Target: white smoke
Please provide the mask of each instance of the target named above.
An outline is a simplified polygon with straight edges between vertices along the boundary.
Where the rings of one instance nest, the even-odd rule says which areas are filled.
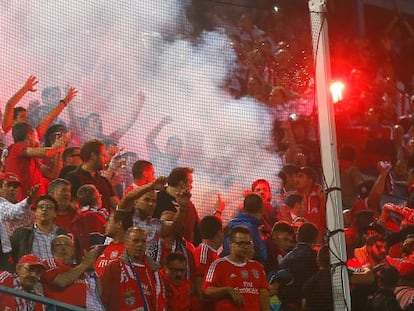
[[[202,214],[209,213],[217,193],[221,193],[233,207],[241,202],[243,189],[249,188],[253,179],[266,178],[272,183],[280,166],[280,160],[265,150],[271,145],[271,118],[254,100],[247,98],[235,100],[223,91],[224,81],[235,63],[236,57],[226,36],[218,32],[207,32],[195,43],[187,39],[192,27],[184,16],[189,1],[175,0],[106,1],[89,0],[18,1],[1,1],[0,38],[3,42],[0,70],[3,91],[0,96],[4,107],[7,100],[24,82],[30,74],[36,75],[40,81],[37,93],[26,96],[21,104],[25,107],[30,99],[41,99],[41,90],[48,86],[59,86],[63,89],[68,85],[74,86],[80,91],[78,96],[72,104],[79,116],[85,116],[91,112],[98,112],[104,121],[104,134],[109,134],[127,119],[137,101],[137,94],[142,91],[145,95],[145,102],[140,114],[134,125],[121,141],[121,145],[145,158],[150,156],[144,141],[150,130],[165,117],[172,117],[172,122],[162,130],[155,142],[160,149],[164,150],[167,139],[171,136],[182,138],[184,148],[182,159],[195,168],[194,199]],[[67,111],[61,117],[67,121]]]

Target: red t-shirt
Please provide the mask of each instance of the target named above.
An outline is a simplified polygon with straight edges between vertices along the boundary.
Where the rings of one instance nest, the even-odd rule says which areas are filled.
[[[43,272],[42,277],[42,282],[45,296],[62,302],[74,305],[81,307],[86,307],[86,294],[88,285],[86,280],[82,280],[80,279],[63,289],[58,287],[53,284],[54,279],[60,274],[70,271],[72,267],[56,260],[51,258],[44,261],[44,263],[47,267],[46,271]]]
[[[113,242],[107,246],[103,252],[97,259],[95,263],[95,271],[98,276],[102,275],[106,267],[110,262],[119,258],[124,251],[125,249],[124,243],[115,243]]]
[[[212,263],[204,279],[202,287],[203,291],[209,286],[218,287],[231,287],[239,291],[244,300],[243,306],[239,307],[234,304],[229,296],[224,297],[214,302],[214,310],[239,311],[261,310],[259,295],[259,291],[262,289],[269,289],[269,287],[265,273],[262,265],[255,261],[249,260],[244,263],[240,264],[235,263],[229,260],[227,256],[216,260]]]
[[[11,172],[15,174],[19,179],[21,183],[21,188],[18,200],[21,200],[26,197],[28,192],[31,187],[35,185],[40,184],[39,195],[47,194],[47,188],[50,181],[42,175],[40,168],[40,160],[36,158],[26,156],[24,152],[28,146],[25,142],[19,142],[14,144],[13,144],[8,147],[8,154],[6,158],[5,165],[5,172]]]
[[[190,310],[191,305],[192,301],[191,298],[192,280],[184,280],[178,285],[174,285],[170,280],[166,274],[165,270],[160,270],[159,274],[164,285],[165,289],[166,302],[167,310],[172,311],[186,311]]]
[[[25,310],[44,311],[45,307],[40,303],[36,303],[32,301],[13,296],[5,293],[0,293],[0,310],[7,310],[14,311]],[[0,285],[4,286],[18,290],[22,290],[20,282],[18,276],[3,270],[0,274]],[[31,306],[34,306],[34,309],[31,309]],[[34,293],[40,296],[40,294]]]

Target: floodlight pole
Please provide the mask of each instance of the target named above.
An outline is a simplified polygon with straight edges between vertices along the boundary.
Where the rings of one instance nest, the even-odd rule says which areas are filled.
[[[327,226],[329,232],[336,232],[329,239],[331,266],[333,267],[331,275],[332,279],[332,288],[335,311],[351,310],[351,304],[348,273],[346,267],[340,264],[346,261],[346,248],[344,232],[340,230],[344,228],[343,220],[341,195],[340,191],[336,190],[329,191],[329,189],[340,189],[340,178],[338,164],[335,123],[335,119],[332,101],[329,92],[329,86],[331,82],[330,56],[329,52],[328,29],[326,14],[326,6],[327,0],[308,0],[310,15],[312,36],[315,65],[315,76],[316,98],[319,124],[320,142],[322,165],[324,175],[328,189],[326,204]]]

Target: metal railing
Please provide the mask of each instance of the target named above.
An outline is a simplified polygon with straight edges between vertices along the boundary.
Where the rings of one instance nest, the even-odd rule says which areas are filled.
[[[19,297],[33,301],[42,303],[42,304],[46,305],[46,311],[57,311],[56,307],[63,308],[69,311],[86,311],[87,309],[82,308],[68,304],[58,301],[26,292],[21,290],[17,290],[7,287],[0,285],[0,293],[8,294],[10,295]]]

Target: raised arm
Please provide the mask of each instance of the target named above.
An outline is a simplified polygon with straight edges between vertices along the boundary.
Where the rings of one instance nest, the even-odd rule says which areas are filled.
[[[145,185],[141,187],[138,187],[129,192],[125,195],[124,196],[119,204],[119,209],[123,209],[125,210],[129,209],[129,207],[133,205],[135,200],[136,200],[142,196],[146,193],[150,191],[159,190],[163,189],[167,179],[166,177],[158,177],[156,180],[151,183]]]
[[[170,116],[166,116],[159,122],[157,126],[152,129],[148,134],[146,138],[146,145],[149,152],[151,156],[155,155],[159,153],[159,149],[157,147],[155,143],[155,141],[157,137],[163,128],[167,125],[172,122],[172,120]]]
[[[110,134],[110,137],[116,141],[119,141],[127,132],[133,125],[138,118],[139,115],[141,111],[145,100],[145,96],[143,92],[139,92],[137,95],[137,105],[132,107],[134,107],[132,114],[128,114],[129,118],[126,122],[121,122],[119,123],[123,125]]]
[[[5,108],[5,113],[4,111],[2,126],[5,133],[9,132],[11,129],[13,125],[13,121],[14,109],[18,102],[23,98],[26,93],[31,92],[36,92],[36,88],[35,87],[38,82],[38,81],[35,76],[31,75],[27,80],[26,82],[8,101]]]
[[[48,113],[43,120],[42,120],[37,128],[37,132],[40,140],[43,137],[49,127],[52,123],[63,110],[73,99],[76,95],[78,91],[73,87],[70,87],[66,96],[63,100],[60,100],[58,104],[51,110]]]

